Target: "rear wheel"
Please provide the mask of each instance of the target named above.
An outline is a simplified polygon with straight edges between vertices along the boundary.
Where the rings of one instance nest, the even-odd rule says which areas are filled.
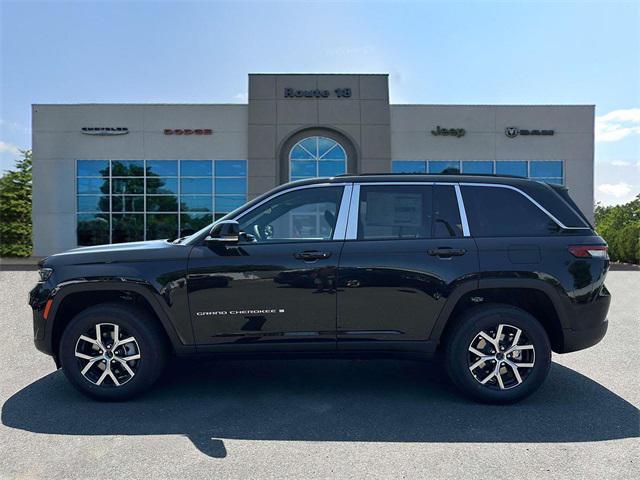
[[[512,306],[495,304],[477,307],[466,312],[459,320],[446,346],[446,356],[447,370],[453,383],[469,396],[478,401],[489,403],[511,403],[520,400],[533,393],[544,381],[549,371],[551,360],[551,350],[547,335],[543,327],[534,317],[524,310]]]
[[[160,375],[165,363],[166,351],[163,333],[156,321],[145,312],[134,307],[115,304],[102,304],[88,308],[74,317],[64,331],[61,340],[59,353],[63,371],[74,387],[84,394],[100,400],[126,400],[150,388]]]

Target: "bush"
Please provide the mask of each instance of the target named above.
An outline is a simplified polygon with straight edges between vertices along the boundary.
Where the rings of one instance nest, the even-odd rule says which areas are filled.
[[[609,246],[609,254],[612,260],[616,261],[632,263],[640,263],[640,194],[634,200],[626,204],[606,207],[596,204],[595,215],[596,231],[606,240]]]
[[[17,160],[14,169],[6,172],[0,179],[0,256],[15,257],[29,257],[32,252],[32,222],[31,218],[32,206],[32,161],[31,150],[21,151],[23,158]]]

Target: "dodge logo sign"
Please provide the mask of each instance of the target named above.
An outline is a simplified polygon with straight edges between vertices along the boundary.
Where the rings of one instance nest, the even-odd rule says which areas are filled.
[[[212,135],[212,129],[164,129],[164,134],[167,135]]]
[[[89,135],[106,136],[121,135],[128,134],[130,130],[126,127],[81,127],[81,133]]]
[[[550,130],[548,129],[544,130],[538,129],[520,129],[516,127],[506,127],[505,130],[505,135],[509,138],[514,138],[519,135],[524,136],[547,136],[554,135],[554,130]]]

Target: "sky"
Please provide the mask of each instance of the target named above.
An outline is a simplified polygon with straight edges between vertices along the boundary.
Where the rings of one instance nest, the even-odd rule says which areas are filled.
[[[247,73],[321,72],[336,73],[389,73],[391,103],[466,104],[596,104],[595,199],[607,205],[627,202],[640,192],[640,2],[434,2],[367,1],[334,2],[156,1],[41,2],[0,0],[0,171],[10,167],[20,150],[31,146],[31,103],[246,103]]]

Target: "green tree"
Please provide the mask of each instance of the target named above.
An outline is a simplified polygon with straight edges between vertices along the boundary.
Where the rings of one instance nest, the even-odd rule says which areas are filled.
[[[3,174],[0,178],[0,256],[27,257],[32,254],[32,222],[31,218],[32,206],[32,150],[21,150],[22,158],[16,160],[15,167]]]
[[[596,229],[601,236],[606,240],[609,246],[609,253],[612,260],[617,261],[635,263],[640,263],[640,194],[635,199],[626,204],[613,206],[608,206],[596,205],[595,214]]]

